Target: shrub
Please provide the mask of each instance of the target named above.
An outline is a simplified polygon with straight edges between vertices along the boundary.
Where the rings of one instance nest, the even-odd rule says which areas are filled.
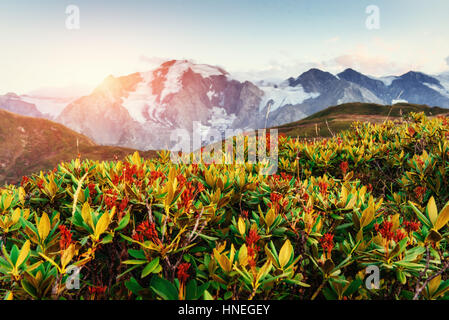
[[[383,124],[355,123],[351,129],[329,139],[310,141],[279,137],[279,171],[271,176],[258,175],[259,164],[172,164],[168,152],[161,152],[158,159],[144,160],[136,153],[124,161],[104,162],[77,159],[61,164],[53,171],[24,177],[20,186],[7,186],[1,189],[0,208],[0,295],[7,299],[362,299],[446,299],[449,288],[446,272],[449,266],[447,249],[449,212],[448,197],[449,122],[445,117],[432,118],[412,113],[401,121],[387,121]],[[364,285],[366,268],[373,264],[381,270],[379,288],[369,289]],[[65,287],[73,266],[80,268],[80,284],[77,290]]]

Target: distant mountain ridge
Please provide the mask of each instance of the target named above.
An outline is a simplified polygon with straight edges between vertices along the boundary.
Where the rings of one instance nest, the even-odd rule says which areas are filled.
[[[49,118],[61,123],[78,132],[84,134],[100,144],[122,146],[144,150],[170,148],[176,143],[170,138],[175,129],[187,130],[191,134],[195,129],[205,138],[218,131],[223,132],[227,129],[254,129],[277,126],[300,120],[329,106],[355,102],[385,105],[404,102],[449,108],[449,74],[433,76],[418,72],[410,71],[400,76],[372,77],[349,68],[335,75],[315,68],[277,83],[262,81],[252,82],[238,80],[220,67],[194,63],[188,60],[171,60],[163,63],[153,70],[117,77],[110,76],[88,95],[66,101],[49,97],[29,97],[10,94],[0,97],[0,108],[25,115]]]
[[[45,119],[18,115],[4,110],[0,110],[0,184],[9,183],[18,183],[23,176],[33,173],[37,173],[41,170],[51,170],[62,161],[69,161],[76,158],[79,154],[83,159],[87,158],[91,160],[107,160],[122,159],[126,156],[133,153],[133,149],[111,146],[100,146],[87,137],[57,123]],[[140,153],[148,158],[157,155],[152,151]]]

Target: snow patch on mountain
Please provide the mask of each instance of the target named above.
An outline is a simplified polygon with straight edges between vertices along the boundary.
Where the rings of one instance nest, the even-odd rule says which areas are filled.
[[[390,86],[394,80],[398,79],[398,77],[396,76],[386,76],[384,77],[374,78],[381,81],[387,86]]]
[[[208,121],[210,125],[214,128],[219,130],[219,131],[223,132],[230,127],[231,127],[236,118],[236,115],[232,113],[228,115],[228,114],[224,108],[219,108],[221,107],[214,106],[211,110],[211,119]]]
[[[126,108],[131,117],[136,121],[143,124],[147,121],[146,117],[144,115],[145,108],[149,115],[154,113],[149,111],[155,106],[157,97],[152,94],[151,82],[153,79],[153,73],[151,72],[139,73],[143,79],[137,86],[135,91],[131,92],[126,98],[122,98],[122,106]]]
[[[337,104],[341,104],[355,102],[360,102],[358,98],[354,95],[354,91],[358,91],[358,92],[361,96],[361,101],[363,102],[367,102],[367,101],[375,103],[381,104],[384,102],[379,98],[374,94],[374,93],[367,89],[359,86],[357,85],[351,84],[350,86],[344,89],[343,95],[337,102]]]
[[[306,100],[312,98],[312,99],[316,98],[321,94],[317,93],[306,93],[301,85],[293,87],[284,82],[278,85],[271,84],[267,86],[260,85],[259,87],[264,93],[259,108],[260,111],[264,109],[271,100],[272,104],[270,108],[270,112],[274,111],[280,107],[287,105],[294,105],[303,103]]]
[[[166,76],[166,80],[164,84],[164,88],[161,94],[160,101],[163,101],[169,94],[173,94],[179,92],[182,88],[182,75],[190,69],[195,73],[200,75],[204,78],[208,78],[212,76],[225,76],[228,74],[226,72],[217,67],[212,66],[204,64],[195,64],[187,60],[176,61],[170,68]]]
[[[437,76],[435,76],[440,83],[446,93],[445,96],[448,96],[449,92],[449,72],[445,72],[447,73],[443,73]],[[441,91],[441,88],[440,89]]]
[[[449,89],[448,91],[449,86],[443,85],[440,80],[440,84],[443,86],[441,87],[437,85],[424,82],[423,83],[423,84],[432,89],[436,91],[442,95],[448,97],[449,97]]]

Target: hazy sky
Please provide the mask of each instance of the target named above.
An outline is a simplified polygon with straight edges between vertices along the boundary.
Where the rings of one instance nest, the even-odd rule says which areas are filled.
[[[369,0],[310,1],[306,0],[138,0],[130,1],[70,0],[0,0],[0,94],[12,91],[20,94],[43,87],[90,86],[99,85],[108,74],[119,75],[151,69],[152,63],[165,59],[191,59],[197,62],[221,66],[227,70],[251,78],[265,78],[297,76],[311,67],[318,67],[335,73],[349,67],[374,76],[400,74],[411,69],[433,74],[449,70],[449,18],[449,0]],[[72,30],[66,29],[67,5],[76,5],[80,11],[80,29]],[[370,4],[379,7],[380,29],[369,30],[365,25],[368,15],[365,11]]]

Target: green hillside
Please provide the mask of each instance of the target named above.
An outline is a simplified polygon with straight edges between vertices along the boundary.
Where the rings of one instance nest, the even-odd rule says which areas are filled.
[[[430,107],[426,105],[422,105],[403,103],[396,104],[392,106],[388,105],[382,105],[370,103],[349,103],[340,105],[329,107],[308,117],[298,121],[276,127],[280,133],[290,136],[305,138],[320,137],[329,137],[334,133],[344,130],[349,129],[351,125],[354,121],[369,121],[375,123],[383,122],[387,119],[399,118],[403,115],[413,112],[423,112],[428,116],[434,116],[440,114],[448,113],[449,110],[438,107]]]
[[[75,132],[62,125],[44,119],[21,116],[4,110],[0,110],[0,184],[9,183],[17,183],[25,175],[42,170],[48,170],[53,169],[56,165],[62,161],[69,161],[80,155],[82,159],[87,158],[93,160],[107,160],[122,159],[127,155],[133,153],[135,150],[120,147],[100,146],[96,144],[84,135]],[[156,153],[151,151],[140,153],[145,157],[153,157]]]

